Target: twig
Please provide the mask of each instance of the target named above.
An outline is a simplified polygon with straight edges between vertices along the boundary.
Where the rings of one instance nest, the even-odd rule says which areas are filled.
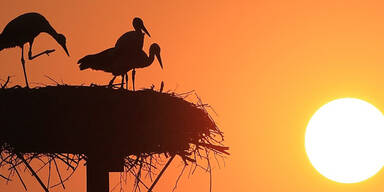
[[[209,175],[210,177],[209,176],[210,180],[210,192],[212,192],[212,171],[209,157],[209,153],[207,149],[205,149],[207,159],[208,167],[207,167],[209,171]]]
[[[10,76],[8,76],[6,82],[5,82],[3,86],[2,84],[2,89],[6,88],[6,87],[8,84],[10,80]]]
[[[182,176],[187,165],[185,163],[183,167],[183,168],[177,179],[174,187],[172,191],[173,192],[176,190],[177,186],[178,183],[181,177]]]
[[[60,85],[58,82],[47,75],[44,76],[49,79],[55,83],[57,84],[55,85]]]
[[[132,173],[131,174],[135,176],[142,185],[147,189],[149,189],[147,185],[139,178],[138,179],[135,175],[135,171],[134,173],[133,170],[128,171]]]
[[[139,189],[140,192],[139,184],[139,181],[138,181],[141,177],[141,173],[142,167],[143,165],[141,160],[140,162],[139,169],[137,174],[136,177],[134,189],[137,190],[135,189]]]
[[[29,164],[20,153],[16,153],[17,157],[22,160],[22,161],[30,171],[31,172],[34,177],[35,175],[35,177],[45,191],[45,192],[49,192],[49,190],[47,188],[35,172]],[[16,168],[15,170],[17,171]]]
[[[48,160],[50,161],[44,162],[43,163],[43,164],[40,168],[36,170],[36,173],[40,172],[44,167],[52,161],[52,159]]]
[[[164,82],[162,80],[161,85],[159,92],[162,93],[163,91],[164,86]]]
[[[3,162],[7,162],[7,159],[13,156],[13,155],[11,152],[8,156],[0,161],[0,166]]]
[[[67,181],[74,173],[76,171],[72,171],[71,174],[61,181],[63,182],[63,183]],[[58,183],[54,185],[50,188],[53,188],[59,185],[61,185],[61,183]],[[75,168],[76,170],[78,166],[78,163]]]
[[[56,170],[60,180],[60,182],[62,185],[63,189],[65,189],[65,188],[61,175],[56,162],[54,158],[53,161],[55,165],[56,169]]]
[[[27,191],[27,189],[26,185],[23,180],[16,167],[15,169],[14,169],[17,175],[23,186],[26,191]]]
[[[173,154],[169,160],[159,174],[149,189],[148,192],[152,192],[152,190],[155,186],[159,180],[162,175],[168,167],[174,158],[175,156],[175,154]]]
[[[50,182],[51,170],[51,161],[49,161],[49,168],[48,175],[47,188],[51,187],[50,186]]]
[[[8,181],[10,181],[10,179],[6,177],[1,174],[0,173],[0,177]]]
[[[73,170],[74,170],[74,168],[71,164],[60,157],[58,155],[54,154],[54,156],[61,160],[63,162],[69,167]],[[68,161],[70,158],[67,158]]]

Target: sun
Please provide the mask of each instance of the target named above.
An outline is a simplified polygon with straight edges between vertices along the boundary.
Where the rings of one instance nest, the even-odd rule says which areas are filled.
[[[340,183],[356,183],[367,179],[376,174],[384,166],[384,117],[382,113],[370,103],[359,99],[351,98],[343,98],[329,102],[316,111],[308,123],[305,136],[305,146],[306,152],[311,163],[318,172],[327,178]]]

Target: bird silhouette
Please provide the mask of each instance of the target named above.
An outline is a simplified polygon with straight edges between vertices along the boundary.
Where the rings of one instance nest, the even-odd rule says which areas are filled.
[[[150,38],[150,35],[143,23],[142,19],[135,17],[132,22],[132,24],[135,30],[127,32],[120,36],[118,40],[116,41],[115,46],[118,50],[116,50],[118,55],[119,54],[133,54],[131,55],[137,54],[141,51],[142,51],[143,47],[144,37],[146,33]],[[125,74],[126,82],[127,90],[128,88],[128,74]]]
[[[56,50],[47,50],[35,55],[32,55],[32,47],[34,40],[36,36],[43,32],[47,33],[55,39],[62,47],[69,57],[69,54],[66,45],[66,39],[64,35],[57,33],[44,16],[38,13],[31,13],[26,13],[17,17],[8,23],[5,27],[3,31],[0,35],[0,51],[7,48],[17,47],[21,47],[21,61],[24,73],[26,83],[26,87],[29,87],[26,73],[25,69],[24,50],[24,44],[29,43],[28,59],[32,60],[44,54],[50,55],[48,54]]]
[[[150,35],[143,23],[142,19],[141,19],[137,17],[135,19],[134,17],[132,24],[135,30],[124,33],[123,35],[119,37],[115,44],[115,47],[119,49],[118,51],[126,52],[127,51],[135,51],[139,52],[143,48],[144,36],[146,33],[150,38]],[[143,31],[145,32],[143,34],[142,30]]]
[[[154,42],[150,47],[149,52],[149,56],[142,50],[137,53],[139,54],[128,54],[124,56],[121,56],[118,49],[116,47],[108,49],[96,54],[86,56],[80,59],[78,62],[81,71],[89,68],[95,70],[100,70],[111,73],[114,75],[113,79],[109,82],[109,86],[112,86],[114,79],[118,76],[122,76],[122,84],[124,81],[124,75],[133,69],[132,74],[133,90],[135,90],[134,86],[135,78],[135,74],[134,69],[139,68],[144,68],[150,66],[154,61],[155,56],[156,56],[162,69],[163,67],[162,62],[160,54],[160,46]],[[123,83],[120,87],[123,88]]]
[[[121,74],[120,70],[116,68],[116,64],[117,64],[119,59],[121,63],[122,62],[121,57],[119,57],[117,50],[118,49],[114,47],[105,50],[99,53],[94,54],[90,55],[87,55],[79,60],[78,62],[80,70],[84,70],[90,68],[94,70],[101,70],[105,72],[112,73],[115,77],[110,81],[109,86],[110,87],[112,86],[113,82],[116,77],[117,76],[121,75],[122,79],[121,89],[123,86],[125,73]]]

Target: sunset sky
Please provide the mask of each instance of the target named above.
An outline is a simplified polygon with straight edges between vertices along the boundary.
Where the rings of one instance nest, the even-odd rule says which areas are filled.
[[[59,82],[72,85],[107,84],[113,75],[98,71],[80,71],[76,62],[82,57],[112,47],[120,35],[133,29],[131,24],[134,17],[141,17],[152,38],[145,38],[144,50],[148,52],[149,45],[155,42],[160,45],[164,71],[156,61],[150,68],[136,70],[136,88],[147,88],[154,84],[157,88],[163,80],[166,89],[180,93],[193,90],[219,114],[214,118],[225,134],[225,144],[230,147],[230,155],[225,162],[225,166],[214,164],[213,177],[213,190],[222,192],[243,191],[293,192],[302,191],[325,192],[358,191],[371,192],[384,191],[384,170],[368,180],[354,184],[342,184],[326,179],[313,168],[306,155],[304,145],[304,136],[307,123],[316,110],[324,104],[336,98],[353,97],[364,99],[384,112],[384,1],[329,0],[315,1],[296,0],[244,1],[115,1],[74,1],[17,0],[0,2],[0,32],[12,18],[27,12],[39,12],[47,18],[56,31],[65,34],[70,57],[66,56],[62,48],[47,34],[41,34],[34,42],[34,54],[51,48],[57,50],[49,56],[42,56],[32,61],[26,60],[26,69],[31,87],[53,83],[46,75]],[[19,48],[0,51],[0,80],[12,75],[10,87],[17,84],[25,85],[20,59],[21,52]],[[209,175],[201,170],[188,177],[188,173],[182,176],[176,191],[209,191]],[[157,185],[154,191],[171,191],[184,163],[178,158]],[[66,191],[86,191],[85,168],[81,167],[66,185]],[[6,185],[4,180],[0,180],[0,191],[6,190],[23,191],[21,184],[15,176],[13,181]],[[26,176],[30,191],[42,191],[34,179]],[[110,186],[119,182],[117,174],[110,174]],[[51,191],[64,191],[60,186]]]

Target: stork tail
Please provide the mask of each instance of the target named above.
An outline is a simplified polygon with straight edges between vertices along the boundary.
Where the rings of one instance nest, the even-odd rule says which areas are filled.
[[[115,59],[116,56],[114,52],[114,48],[110,48],[108,49],[103,51],[99,53],[91,55],[88,55],[82,58],[78,61],[78,64],[80,64],[80,70],[84,70],[90,68],[94,70],[98,70],[109,71],[110,63],[111,62]]]
[[[80,70],[84,70],[88,69],[99,70],[107,71],[106,65],[109,64],[108,62],[102,59],[100,59],[98,55],[87,55],[79,60],[78,62]]]
[[[84,70],[90,68],[91,68],[93,61],[92,63],[93,58],[91,57],[94,55],[88,55],[84,57],[79,60],[78,62],[80,70]]]

